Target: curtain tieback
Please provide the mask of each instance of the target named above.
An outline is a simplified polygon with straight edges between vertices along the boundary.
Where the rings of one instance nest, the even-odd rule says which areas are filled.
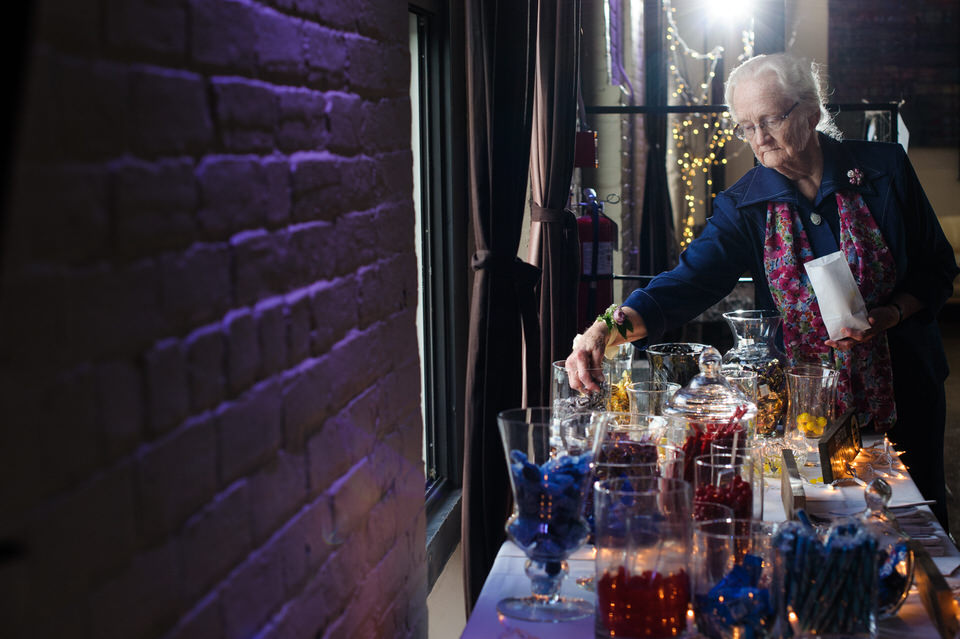
[[[525,284],[532,287],[540,281],[541,269],[520,259],[514,255],[499,254],[489,250],[479,250],[473,255],[471,265],[474,271],[484,270],[517,278],[519,284]]]

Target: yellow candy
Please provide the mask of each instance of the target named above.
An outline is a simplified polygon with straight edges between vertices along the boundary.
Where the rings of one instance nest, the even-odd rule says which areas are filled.
[[[827,419],[823,416],[814,416],[807,412],[804,412],[797,416],[797,425],[799,430],[810,436],[815,436],[819,437],[822,433],[827,423]]]
[[[625,387],[631,382],[630,373],[624,370],[620,382],[612,384],[610,398],[608,402],[608,409],[612,411],[621,412],[629,412],[629,398]]]

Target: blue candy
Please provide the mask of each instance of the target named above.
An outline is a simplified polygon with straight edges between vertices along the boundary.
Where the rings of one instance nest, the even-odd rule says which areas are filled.
[[[506,530],[512,539],[527,552],[531,558],[545,560],[563,558],[582,545],[588,534],[586,523],[581,517],[582,498],[590,468],[591,456],[587,454],[550,459],[541,466],[529,462],[527,455],[520,450],[512,450],[510,454],[511,463],[510,467],[515,490],[516,512],[507,523]]]
[[[697,611],[697,624],[700,632],[712,639],[724,639],[732,636],[734,627],[738,628],[740,637],[755,639],[766,635],[774,617],[774,611],[769,590],[759,587],[763,559],[757,556],[747,554],[742,564],[735,565],[706,595],[695,596]]]

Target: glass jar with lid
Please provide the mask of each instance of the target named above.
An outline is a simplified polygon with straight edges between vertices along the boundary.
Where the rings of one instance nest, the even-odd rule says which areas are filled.
[[[913,581],[915,565],[913,552],[910,546],[910,538],[901,528],[895,516],[887,507],[892,495],[892,489],[888,482],[879,477],[872,480],[864,490],[865,508],[860,517],[866,527],[877,538],[878,600],[878,613],[881,619],[895,616],[907,597]]]
[[[676,392],[667,403],[664,413],[670,423],[666,442],[684,449],[685,478],[692,483],[694,465],[697,458],[708,455],[714,442],[721,443],[733,449],[747,444],[748,431],[747,426],[757,413],[757,406],[741,392],[728,383],[722,372],[722,359],[718,350],[712,347],[706,347],[699,358],[700,373],[692,378],[688,384]]]

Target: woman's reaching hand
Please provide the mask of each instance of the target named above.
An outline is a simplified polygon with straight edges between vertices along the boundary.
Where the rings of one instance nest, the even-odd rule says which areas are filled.
[[[570,386],[575,390],[582,391],[601,391],[602,375],[600,379],[595,379],[595,371],[601,369],[605,350],[609,339],[610,331],[605,322],[597,321],[583,334],[575,337],[573,350],[566,360],[565,365]]]

